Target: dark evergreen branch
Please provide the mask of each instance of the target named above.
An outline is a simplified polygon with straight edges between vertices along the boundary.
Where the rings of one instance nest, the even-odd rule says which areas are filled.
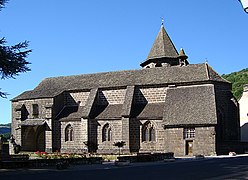
[[[7,95],[8,95],[6,92],[2,92],[0,91],[0,96],[1,98],[7,98]],[[1,89],[0,89],[1,90]]]
[[[19,75],[19,73],[30,71],[30,69],[27,65],[31,64],[25,60],[25,59],[31,51],[32,50],[26,50],[28,46],[28,41],[25,41],[17,44],[13,46],[5,46],[6,41],[5,40],[3,37],[0,41],[0,73],[1,79],[14,78]]]
[[[4,9],[5,4],[9,1],[7,0],[0,0],[0,12],[3,7]]]
[[[25,41],[17,44],[13,46],[8,46],[7,47],[5,38],[0,38],[0,77],[1,79],[14,78],[19,75],[19,73],[30,71],[30,68],[27,66],[30,64],[26,59],[31,50],[28,50],[28,41]],[[9,0],[0,0],[0,10],[5,7],[5,6],[8,1]],[[9,95],[5,92],[1,92],[0,90],[0,97],[5,98]]]

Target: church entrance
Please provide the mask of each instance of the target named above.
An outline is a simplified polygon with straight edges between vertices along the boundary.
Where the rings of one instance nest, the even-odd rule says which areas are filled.
[[[186,143],[186,155],[193,155],[193,140],[187,140]]]
[[[25,151],[45,151],[45,129],[44,125],[40,126],[22,126],[22,150]]]

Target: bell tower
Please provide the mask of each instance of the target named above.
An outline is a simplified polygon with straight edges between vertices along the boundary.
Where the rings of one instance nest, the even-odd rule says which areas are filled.
[[[157,36],[149,53],[148,56],[144,62],[140,64],[142,68],[146,68],[163,67],[167,67],[181,65],[186,65],[188,64],[187,57],[182,48],[179,55],[174,45],[166,31],[164,27],[164,23],[162,22],[160,30],[157,35]]]

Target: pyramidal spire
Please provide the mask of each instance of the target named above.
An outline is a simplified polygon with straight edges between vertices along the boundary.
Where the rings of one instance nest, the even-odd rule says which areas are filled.
[[[174,45],[166,31],[164,27],[164,20],[162,19],[161,27],[159,32],[158,33],[156,38],[151,49],[145,62],[141,63],[142,68],[143,67],[150,62],[156,60],[163,58],[173,58],[173,59],[178,57],[178,53]]]
[[[189,64],[188,60],[187,59],[188,57],[185,53],[183,48],[181,48],[180,51],[178,58],[179,58],[179,62],[181,66],[185,66]]]
[[[162,23],[160,30],[157,36],[153,45],[147,58],[147,60],[150,59],[162,57],[174,57],[178,56],[178,53],[175,47],[167,33],[164,27],[164,24]]]
[[[180,49],[179,58],[183,58],[187,59],[188,57],[185,53],[183,48]]]

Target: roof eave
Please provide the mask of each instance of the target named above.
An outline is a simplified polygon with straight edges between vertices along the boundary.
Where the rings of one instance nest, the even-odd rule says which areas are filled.
[[[156,61],[160,59],[178,59],[178,56],[158,56],[156,57],[148,58],[143,62],[139,65],[143,67],[146,65],[150,63],[151,63],[151,62],[156,60]]]

